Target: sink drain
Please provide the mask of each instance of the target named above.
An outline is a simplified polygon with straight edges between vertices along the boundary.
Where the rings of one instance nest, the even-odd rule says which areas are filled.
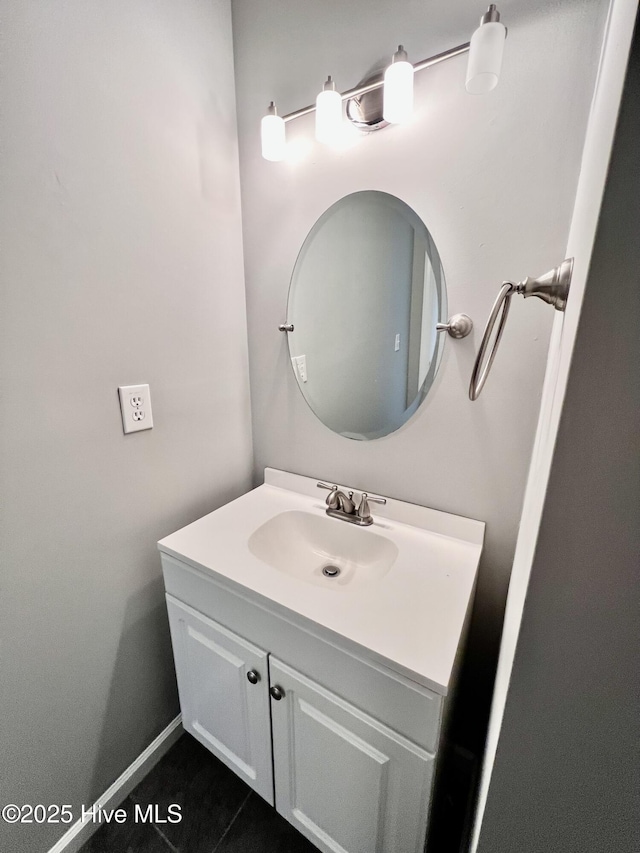
[[[341,570],[338,566],[332,565],[327,565],[323,567],[322,572],[324,576],[331,578],[335,577],[339,575]]]

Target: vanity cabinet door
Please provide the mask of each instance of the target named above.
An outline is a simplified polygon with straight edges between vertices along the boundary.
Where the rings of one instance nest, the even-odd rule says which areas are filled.
[[[241,777],[268,802],[273,805],[273,782],[271,752],[270,719],[267,653],[189,607],[167,595],[167,603],[184,728]]]
[[[270,670],[276,809],[321,850],[327,853],[423,853],[433,770],[433,756],[384,725],[271,656]]]

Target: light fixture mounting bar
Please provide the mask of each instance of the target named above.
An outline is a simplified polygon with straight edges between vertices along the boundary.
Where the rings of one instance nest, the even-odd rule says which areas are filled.
[[[440,63],[441,62],[469,51],[470,47],[470,42],[466,42],[458,46],[418,62],[414,64],[414,70],[419,71],[423,69]]]
[[[469,51],[470,47],[470,42],[468,42],[427,58],[416,63],[413,66],[416,72],[434,65]],[[340,94],[343,101],[353,98],[382,87],[384,82],[382,75],[379,80],[352,88]],[[282,116],[284,123],[311,113],[316,111],[316,107],[315,103]]]

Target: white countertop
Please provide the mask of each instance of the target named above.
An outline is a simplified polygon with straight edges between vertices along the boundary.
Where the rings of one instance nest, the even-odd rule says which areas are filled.
[[[274,568],[252,554],[247,544],[252,532],[278,514],[294,510],[324,515],[326,493],[318,491],[315,480],[266,468],[265,484],[158,542],[161,551],[221,580],[228,580],[367,650],[384,665],[446,696],[469,604],[473,593],[484,533],[483,523],[393,500],[380,507],[373,505],[374,524],[358,531],[365,536],[370,532],[386,537],[398,547],[398,555],[391,569],[376,582],[339,589],[319,587]],[[347,523],[333,518],[335,524]]]

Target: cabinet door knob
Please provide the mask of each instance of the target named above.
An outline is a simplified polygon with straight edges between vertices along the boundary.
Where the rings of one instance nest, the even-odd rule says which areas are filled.
[[[252,669],[247,672],[247,677],[248,681],[252,684],[257,684],[260,680],[260,675],[256,670]]]
[[[270,688],[270,694],[273,699],[277,701],[281,700],[285,694],[284,690],[278,685],[275,685]]]

